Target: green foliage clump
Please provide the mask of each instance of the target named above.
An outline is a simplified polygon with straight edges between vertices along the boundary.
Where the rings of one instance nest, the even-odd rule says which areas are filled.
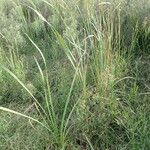
[[[144,0],[111,0],[106,2],[99,0],[81,0],[77,1],[73,0],[26,0],[5,1],[0,1],[0,106],[0,142],[0,149],[4,150],[9,149],[26,149],[79,150],[120,149],[129,150],[127,149],[136,150],[141,149],[148,150],[150,147],[149,135],[149,105],[150,83],[149,55],[150,41],[149,2],[144,2]]]

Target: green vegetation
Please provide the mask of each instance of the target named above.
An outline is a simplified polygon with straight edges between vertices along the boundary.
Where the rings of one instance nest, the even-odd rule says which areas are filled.
[[[110,0],[106,2],[101,0],[0,0],[0,150],[150,150],[150,144],[150,59],[150,0]]]

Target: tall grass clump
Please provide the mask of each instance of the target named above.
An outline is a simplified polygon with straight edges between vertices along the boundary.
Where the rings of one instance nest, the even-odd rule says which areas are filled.
[[[2,105],[0,109],[6,112],[28,119],[32,131],[34,130],[41,134],[41,139],[47,137],[43,145],[43,149],[58,149],[62,150],[99,149],[147,149],[149,146],[149,133],[145,132],[148,128],[149,118],[148,120],[149,80],[148,58],[149,50],[149,18],[148,14],[149,6],[149,2],[139,1],[118,0],[112,1],[90,0],[76,1],[60,0],[56,1],[52,0],[35,0],[31,1],[18,0],[8,3],[1,1],[2,13],[0,25],[2,29],[0,33],[1,38],[0,51],[0,84],[3,88],[0,91],[0,101]],[[14,103],[12,96],[15,101],[19,96],[19,105],[21,107],[23,103],[25,111],[9,107],[8,103]],[[12,39],[15,30],[18,34]],[[11,22],[8,27],[6,22]],[[44,131],[43,135],[40,131]],[[142,67],[145,67],[145,72]],[[26,104],[29,105],[26,109]]]

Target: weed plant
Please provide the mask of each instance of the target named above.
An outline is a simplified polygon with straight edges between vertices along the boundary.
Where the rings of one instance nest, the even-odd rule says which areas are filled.
[[[0,149],[5,150],[26,150],[24,149],[41,150],[112,150],[150,150],[149,116],[150,72],[149,50],[150,46],[150,25],[149,18],[150,2],[142,0],[116,0],[112,1],[92,0],[26,0],[0,0],[0,7],[0,92]]]

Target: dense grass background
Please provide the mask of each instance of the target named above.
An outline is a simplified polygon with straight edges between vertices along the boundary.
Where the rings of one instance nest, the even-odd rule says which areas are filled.
[[[0,107],[0,149],[3,150],[105,150],[150,150],[150,116],[149,118],[150,110],[150,39],[150,0],[108,0],[110,1],[95,0],[0,0]]]

